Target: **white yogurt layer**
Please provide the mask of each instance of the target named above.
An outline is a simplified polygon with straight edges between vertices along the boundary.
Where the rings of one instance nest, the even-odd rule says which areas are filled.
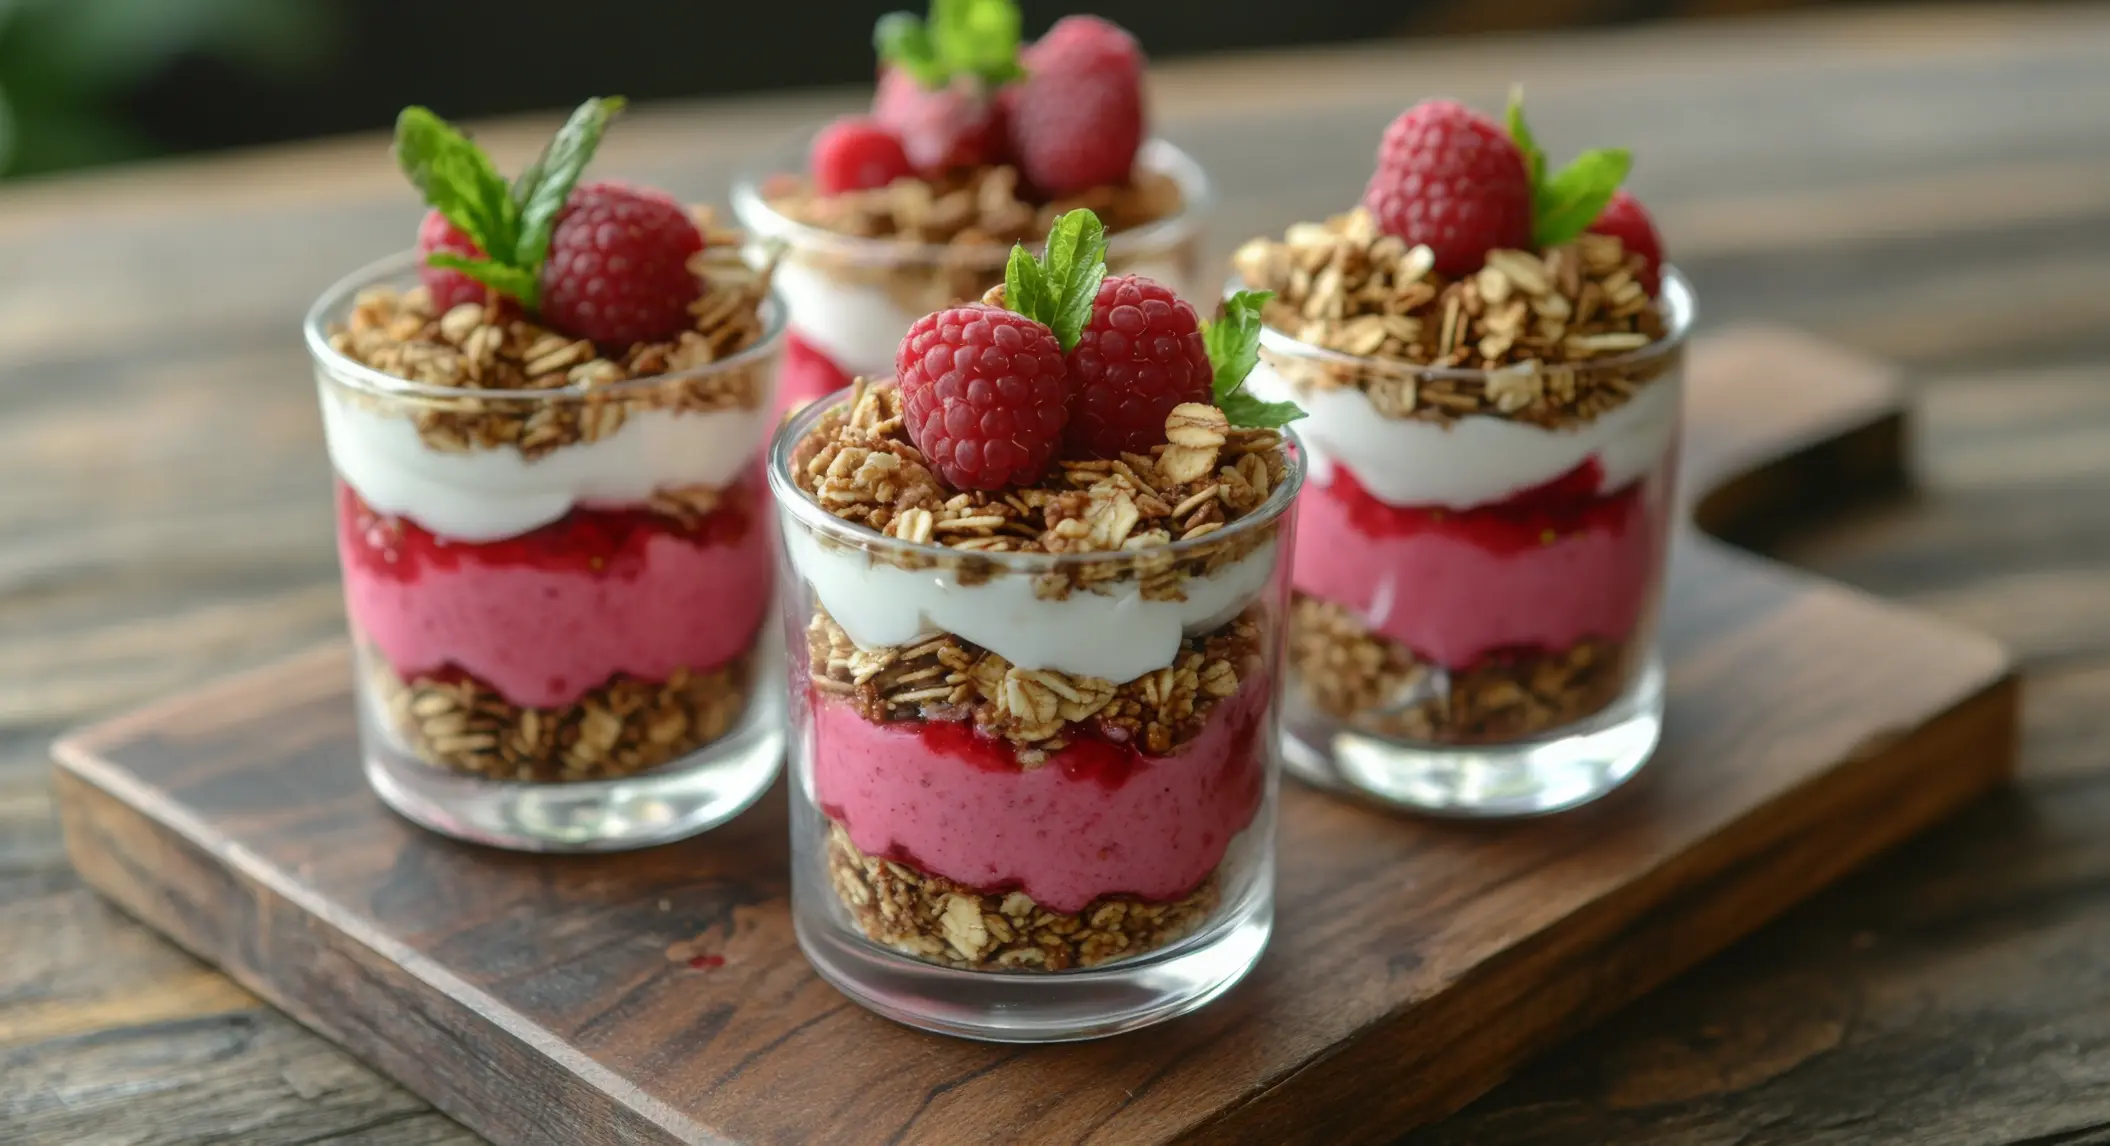
[[[1276,560],[1272,541],[1210,576],[1184,582],[1184,601],[1146,600],[1132,581],[1105,593],[1077,590],[1061,601],[1037,598],[1032,577],[1006,573],[973,585],[961,585],[951,572],[935,569],[913,571],[873,561],[864,552],[827,545],[805,528],[793,524],[785,530],[792,564],[834,619],[861,648],[902,646],[945,632],[980,645],[1022,668],[1048,669],[1123,683],[1175,662],[1183,637],[1209,632],[1234,619],[1266,587]]]
[[[787,305],[790,322],[797,334],[851,376],[892,377],[894,357],[903,336],[918,316],[902,308],[882,285],[848,282],[789,255],[778,264],[772,283]]]
[[[787,304],[790,321],[796,333],[850,376],[892,377],[896,353],[910,326],[923,315],[904,310],[882,285],[845,281],[816,266],[801,261],[794,256],[786,256],[778,265],[772,282]],[[1139,273],[1169,284],[1188,298],[1176,264],[1146,261],[1124,267],[1122,273]],[[1002,272],[993,272],[992,286]]]
[[[655,410],[629,413],[617,432],[595,442],[567,445],[530,461],[511,447],[446,453],[424,444],[411,420],[362,407],[326,379],[319,382],[327,446],[335,471],[368,505],[383,513],[406,517],[436,535],[475,543],[516,536],[560,519],[576,505],[639,505],[660,489],[697,486],[720,488],[730,485],[752,465],[769,430],[770,408],[682,412]]]
[[[1314,483],[1327,485],[1331,463],[1343,464],[1373,497],[1392,506],[1435,506],[1463,510],[1500,501],[1565,474],[1595,454],[1604,470],[1604,489],[1616,490],[1653,471],[1663,460],[1679,429],[1683,367],[1676,367],[1643,387],[1636,397],[1587,424],[1557,431],[1496,417],[1468,417],[1447,425],[1382,417],[1362,390],[1348,387],[1303,392],[1264,360],[1250,373],[1247,385],[1264,399],[1297,401],[1308,415],[1295,426],[1308,448]]]

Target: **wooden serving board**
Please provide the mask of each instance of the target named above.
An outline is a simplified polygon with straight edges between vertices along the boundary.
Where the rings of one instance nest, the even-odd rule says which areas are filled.
[[[1273,945],[1250,980],[1196,1016],[1102,1042],[1030,1049],[921,1035],[865,1012],[816,978],[796,949],[786,908],[786,806],[780,789],[749,814],[704,838],[628,856],[537,857],[484,850],[429,835],[386,813],[360,777],[345,649],[329,647],[79,733],[58,745],[57,789],[71,858],[87,880],[131,912],[498,1143],[793,1142],[1340,1142],[1381,1140],[1463,1105],[1526,1059],[1727,944],[1865,859],[1939,819],[2000,780],[2013,764],[2018,691],[2008,658],[1992,642],[1736,552],[1687,528],[1677,547],[1666,612],[1670,714],[1661,754],[1633,783],[1598,804],[1553,818],[1500,824],[1425,821],[1374,811],[1285,784],[1281,822],[1280,909]],[[1883,369],[1789,333],[1747,329],[1695,346],[1685,476],[1698,519],[1717,532],[1902,480],[1902,401]]]

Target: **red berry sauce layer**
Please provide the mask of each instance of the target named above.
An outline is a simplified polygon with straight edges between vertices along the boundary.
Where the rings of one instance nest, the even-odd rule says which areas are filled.
[[[759,475],[719,492],[707,513],[686,505],[685,512],[646,508],[574,508],[557,521],[516,536],[485,542],[469,542],[434,534],[405,517],[380,513],[364,503],[346,482],[336,484],[345,559],[370,576],[408,583],[417,581],[428,570],[452,572],[468,567],[493,569],[513,567],[614,579],[634,579],[645,572],[649,543],[661,537],[700,548],[745,545],[757,523]]]

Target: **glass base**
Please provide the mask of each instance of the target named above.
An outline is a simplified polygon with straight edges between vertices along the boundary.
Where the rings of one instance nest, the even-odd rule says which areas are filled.
[[[1664,707],[1662,663],[1653,654],[1626,692],[1604,711],[1545,736],[1497,745],[1460,746],[1394,740],[1350,729],[1333,717],[1311,710],[1291,685],[1286,701],[1285,764],[1294,775],[1318,786],[1364,796],[1389,805],[1435,815],[1465,818],[1519,817],[1562,811],[1596,800],[1625,782],[1650,759],[1660,739]]]
[[[1269,939],[1273,921],[1272,870],[1264,870],[1250,883],[1248,893],[1202,932],[1155,953],[1095,969],[1054,973],[965,971],[933,965],[873,944],[829,917],[825,903],[809,907],[817,897],[803,896],[794,917],[800,946],[822,977],[861,1005],[905,1025],[937,1033],[999,1043],[1047,1043],[1088,1040],[1137,1029],[1194,1011],[1225,993],[1256,965]]]
[[[363,702],[359,716],[364,770],[372,788],[392,809],[421,826],[452,837],[501,848],[538,852],[608,852],[648,847],[692,836],[728,821],[753,804],[773,784],[782,762],[786,721],[780,653],[766,647],[756,659],[755,686],[741,719],[722,737],[692,753],[645,772],[616,779],[557,783],[504,782],[459,775],[425,763],[399,744]]]

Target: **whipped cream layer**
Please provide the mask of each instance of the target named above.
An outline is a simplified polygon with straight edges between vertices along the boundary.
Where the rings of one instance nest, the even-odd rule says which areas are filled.
[[[319,377],[326,443],[335,470],[366,504],[383,513],[408,518],[432,533],[471,543],[513,537],[558,520],[576,506],[622,506],[643,503],[658,490],[691,487],[725,488],[750,469],[770,429],[771,406],[698,412],[663,410],[630,411],[616,433],[595,441],[571,443],[531,460],[512,447],[448,453],[425,444],[411,419],[365,406],[324,375]]]
[[[854,281],[800,259],[795,249],[779,263],[772,282],[788,306],[790,324],[800,337],[827,356],[847,375],[881,378],[893,376],[895,355],[909,328],[924,313],[907,311],[882,284]],[[1115,273],[1139,273],[1166,283],[1186,297],[1193,298],[1174,260],[1143,260],[1131,263],[1115,258]],[[990,286],[1001,280],[1002,268],[992,269]]]
[[[783,530],[792,564],[833,618],[861,648],[894,647],[946,632],[991,650],[1020,668],[1053,670],[1123,683],[1175,662],[1183,637],[1214,631],[1238,615],[1266,588],[1276,565],[1276,545],[1271,541],[1209,576],[1182,581],[1184,600],[1147,600],[1133,580],[1099,592],[1078,588],[1059,601],[1037,597],[1033,576],[1007,572],[967,585],[944,569],[909,570],[874,560],[863,551],[826,544],[803,525],[788,521]]]
[[[1296,401],[1308,415],[1295,426],[1309,450],[1314,485],[1330,485],[1330,465],[1344,464],[1373,497],[1393,506],[1435,506],[1463,510],[1495,503],[1564,475],[1595,455],[1603,469],[1602,489],[1619,490],[1646,475],[1661,462],[1678,432],[1682,392],[1682,365],[1645,384],[1629,401],[1586,424],[1558,431],[1497,417],[1471,416],[1446,424],[1382,417],[1362,390],[1350,386],[1324,390],[1300,388],[1264,360],[1249,374],[1248,387],[1265,399]]]

